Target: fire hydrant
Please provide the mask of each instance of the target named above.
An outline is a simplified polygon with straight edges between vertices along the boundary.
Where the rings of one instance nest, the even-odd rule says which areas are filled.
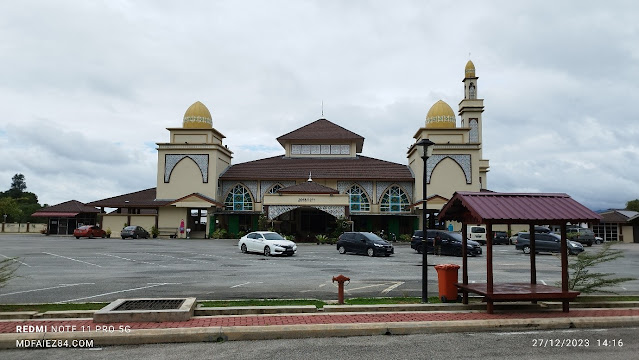
[[[341,274],[336,277],[333,277],[332,280],[333,284],[336,280],[338,283],[338,304],[344,304],[344,284],[346,281],[350,282],[350,278],[349,278]]]

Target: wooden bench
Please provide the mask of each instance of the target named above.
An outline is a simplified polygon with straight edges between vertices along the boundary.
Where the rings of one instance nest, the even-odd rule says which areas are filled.
[[[563,304],[563,312],[569,312],[569,302],[574,300],[581,293],[577,291],[563,291],[558,287],[539,284],[521,283],[506,283],[494,284],[492,294],[487,291],[487,284],[476,284],[478,283],[468,284],[456,283],[455,286],[464,293],[474,293],[484,296],[483,301],[487,302],[488,306],[488,312],[492,314],[492,306],[493,302],[517,301],[560,300]]]
[[[160,227],[159,229],[158,227],[159,236],[168,236],[171,238],[177,238],[177,228],[165,227]]]

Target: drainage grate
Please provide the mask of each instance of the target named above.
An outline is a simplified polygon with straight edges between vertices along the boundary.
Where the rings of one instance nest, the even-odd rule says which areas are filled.
[[[125,301],[113,310],[116,311],[147,310],[167,310],[180,309],[185,300],[183,299],[176,299],[172,300],[129,300]]]

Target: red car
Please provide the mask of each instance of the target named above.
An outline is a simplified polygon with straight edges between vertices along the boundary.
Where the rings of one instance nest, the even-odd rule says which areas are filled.
[[[106,236],[106,232],[99,227],[94,225],[85,225],[87,226],[82,226],[74,230],[74,234],[73,235],[78,239],[81,237],[86,237],[90,238],[97,237],[105,238]]]

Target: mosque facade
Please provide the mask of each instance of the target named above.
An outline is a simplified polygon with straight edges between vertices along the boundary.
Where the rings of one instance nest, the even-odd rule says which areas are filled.
[[[419,227],[425,197],[422,193],[424,163],[414,144],[407,152],[407,165],[364,156],[364,138],[356,133],[326,119],[319,119],[276,138],[283,149],[282,155],[232,165],[233,152],[223,143],[225,136],[213,127],[213,118],[205,105],[198,101],[187,109],[181,127],[169,128],[169,142],[157,143],[158,159],[156,187],[92,202],[86,205],[117,209],[102,215],[102,228],[118,230],[125,225],[139,225],[149,229],[153,226],[168,234],[177,231],[179,237],[187,236],[179,230],[181,225],[191,230],[191,237],[209,237],[218,229],[235,234],[259,229],[260,221],[280,232],[306,238],[333,232],[338,223],[358,231],[384,232],[395,235],[410,234]],[[482,127],[483,99],[478,98],[477,79],[473,63],[468,61],[463,81],[465,97],[460,101],[458,114],[462,122],[457,126],[457,116],[449,105],[440,100],[431,107],[426,116],[426,122],[414,135],[415,142],[427,138],[434,142],[433,151],[426,164],[427,208],[433,226],[443,225],[434,223],[434,216],[455,191],[481,191],[486,189],[489,163],[482,155]]]

